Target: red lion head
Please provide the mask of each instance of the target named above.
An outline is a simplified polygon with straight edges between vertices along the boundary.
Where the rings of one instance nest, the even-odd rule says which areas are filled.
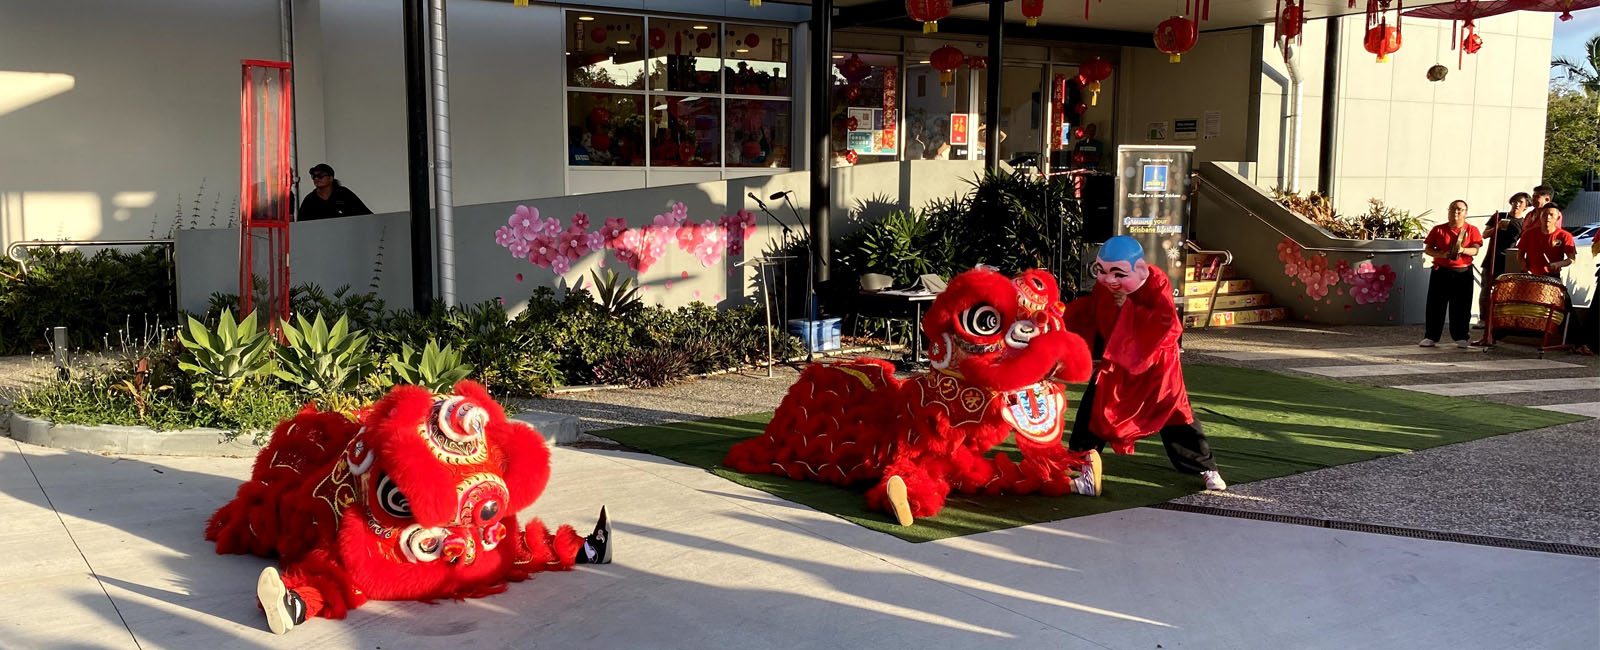
[[[549,475],[549,453],[539,435],[523,424],[506,420],[504,413],[479,384],[464,381],[456,386],[455,395],[435,395],[420,387],[400,386],[373,407],[344,453],[352,484],[368,507],[346,509],[338,543],[348,551],[353,543],[370,551],[342,556],[364,558],[351,572],[384,577],[383,583],[406,582],[427,592],[502,574],[515,554],[506,542],[520,540],[515,513],[533,503],[544,489]]]
[[[1073,382],[1088,380],[1091,363],[1088,348],[1080,337],[1060,329],[1057,322],[1045,327],[1025,314],[1050,314],[1050,308],[1035,305],[1053,305],[1049,291],[1055,290],[1055,281],[1047,272],[1035,270],[1019,276],[1016,282],[995,271],[979,268],[956,275],[929,309],[922,323],[924,334],[929,340],[929,359],[936,369],[954,373],[992,390],[1011,391],[1050,380]],[[1042,285],[1035,290],[1032,280],[1039,279]]]

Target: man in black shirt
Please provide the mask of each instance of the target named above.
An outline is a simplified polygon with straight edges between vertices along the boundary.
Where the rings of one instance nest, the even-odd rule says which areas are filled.
[[[1479,319],[1475,326],[1480,329],[1491,316],[1490,297],[1495,278],[1507,272],[1507,249],[1516,245],[1522,229],[1522,221],[1530,206],[1531,198],[1527,193],[1518,192],[1509,199],[1510,215],[1497,211],[1487,223],[1483,235],[1486,243],[1492,238],[1495,244],[1492,254],[1485,256],[1481,266],[1483,282],[1480,297],[1480,310]]]
[[[324,162],[313,167],[310,172],[316,190],[307,195],[301,205],[296,220],[302,221],[349,216],[372,214],[371,210],[350,190],[342,185],[334,176],[334,169]]]

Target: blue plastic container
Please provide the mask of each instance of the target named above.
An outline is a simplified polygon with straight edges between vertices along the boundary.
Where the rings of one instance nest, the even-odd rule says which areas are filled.
[[[842,345],[842,324],[840,318],[831,318],[814,321],[799,319],[788,321],[788,331],[801,339],[810,351],[818,352],[841,349]]]

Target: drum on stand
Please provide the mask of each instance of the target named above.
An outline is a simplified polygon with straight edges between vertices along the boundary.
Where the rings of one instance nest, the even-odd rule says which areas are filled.
[[[1567,314],[1568,299],[1562,281],[1547,276],[1521,273],[1507,273],[1496,278],[1492,291],[1491,323],[1497,335],[1503,331],[1533,334],[1547,341],[1552,337],[1560,339]]]

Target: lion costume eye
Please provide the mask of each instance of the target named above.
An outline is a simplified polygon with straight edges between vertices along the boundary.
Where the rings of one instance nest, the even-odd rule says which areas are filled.
[[[379,505],[386,513],[397,518],[408,518],[412,516],[408,499],[395,482],[386,473],[379,477],[376,489],[376,494]]]
[[[999,311],[991,305],[983,304],[963,311],[960,315],[958,320],[961,327],[970,334],[981,337],[993,336],[1001,331],[1001,317]]]

